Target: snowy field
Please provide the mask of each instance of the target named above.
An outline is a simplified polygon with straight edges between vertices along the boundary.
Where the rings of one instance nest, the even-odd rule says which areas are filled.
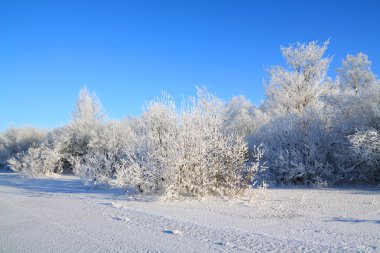
[[[15,173],[0,173],[0,252],[261,252],[265,251],[288,252],[380,252],[380,187],[374,187],[318,189],[304,188],[284,188],[267,190],[266,195],[252,202],[237,200],[212,199],[196,200],[161,200],[150,197],[135,199],[125,196],[121,190],[89,190],[75,177],[66,176],[26,179]]]

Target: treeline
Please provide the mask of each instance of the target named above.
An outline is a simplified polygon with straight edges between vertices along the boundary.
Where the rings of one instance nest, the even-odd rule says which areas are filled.
[[[81,90],[71,122],[66,126],[46,132],[30,128],[9,128],[0,136],[0,164],[30,176],[54,173],[74,173],[80,176],[84,183],[96,186],[118,185],[141,192],[189,196],[220,195],[237,195],[258,182],[314,184],[365,183],[380,183],[380,83],[371,70],[370,62],[365,54],[349,55],[343,60],[335,78],[329,77],[327,73],[332,58],[324,55],[329,43],[312,42],[281,48],[282,53],[287,62],[287,66],[275,66],[269,70],[269,80],[266,84],[266,100],[257,108],[242,96],[233,98],[226,103],[203,88],[197,88],[197,96],[186,100],[178,107],[170,95],[164,95],[149,102],[141,116],[115,121],[107,120],[97,96],[86,89]]]

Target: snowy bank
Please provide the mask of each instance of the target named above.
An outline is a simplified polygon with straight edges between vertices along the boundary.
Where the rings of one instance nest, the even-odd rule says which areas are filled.
[[[336,188],[295,188],[267,189],[266,196],[252,202],[212,198],[200,200],[168,200],[164,201],[154,198],[142,197],[138,199],[130,198],[118,190],[92,190],[82,185],[78,178],[69,176],[49,177],[31,179],[23,178],[17,173],[0,173],[0,252],[234,252],[258,252],[265,251],[290,252],[380,252],[380,187]]]

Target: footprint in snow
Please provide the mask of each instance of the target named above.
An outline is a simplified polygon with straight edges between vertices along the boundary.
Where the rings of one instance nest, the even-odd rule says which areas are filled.
[[[119,217],[113,216],[115,217],[111,217],[115,220],[120,221],[130,221],[130,219],[128,217],[124,216]]]
[[[164,230],[163,233],[173,235],[183,235],[182,231],[176,230]]]
[[[233,245],[229,242],[217,242],[214,244],[221,246],[228,246],[232,247]]]
[[[114,208],[120,209],[124,208],[125,210],[125,205],[121,203],[115,202],[111,202],[111,206]]]

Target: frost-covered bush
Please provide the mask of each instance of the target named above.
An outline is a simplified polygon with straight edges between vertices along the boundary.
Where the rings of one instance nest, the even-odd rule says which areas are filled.
[[[265,152],[263,159],[267,162],[269,177],[274,181],[286,183],[302,183],[306,184],[313,183],[320,183],[329,180],[333,175],[332,166],[329,164],[328,159],[330,148],[330,137],[328,131],[326,131],[324,122],[316,112],[311,109],[301,114],[292,114],[285,116],[276,118],[264,125],[251,137],[250,142],[255,144],[260,143],[263,145]]]
[[[175,104],[172,98],[164,94],[161,98],[157,98],[148,103],[142,116],[131,125],[132,133],[128,146],[126,155],[123,159],[117,171],[117,181],[123,185],[135,187],[141,192],[146,193],[163,193],[168,181],[168,174],[176,165],[179,151],[178,144],[178,134],[179,128]]]
[[[87,153],[81,157],[77,156],[75,163],[74,161],[76,174],[79,174],[82,180],[86,184],[90,184],[96,186],[105,186],[112,185],[117,177],[122,165],[126,165],[125,161],[130,155],[132,151],[132,146],[134,135],[132,127],[132,118],[120,121],[113,121],[109,122],[99,129],[98,134],[91,139],[88,145]]]
[[[0,167],[6,167],[8,163],[7,162],[10,158],[15,157],[19,153],[25,152],[30,147],[33,145],[38,145],[43,142],[43,141],[46,136],[46,131],[45,131],[30,127],[22,127],[18,128],[10,127],[6,130],[0,134]]]
[[[254,176],[260,167],[261,150],[258,149],[254,160],[250,160],[247,144],[245,140],[246,130],[239,131],[231,130],[226,132],[226,115],[231,116],[233,110],[222,101],[204,89],[198,89],[198,97],[189,99],[186,105],[184,104],[181,110],[177,110],[174,100],[170,96],[165,95],[148,103],[142,117],[120,121],[104,122],[99,101],[85,90],[81,90],[72,122],[68,125],[50,132],[46,138],[45,143],[38,146],[33,146],[10,161],[13,168],[31,176],[43,174],[57,173],[68,170],[80,176],[83,182],[96,187],[114,185],[134,188],[143,193],[156,193],[160,194],[201,196],[208,195],[237,195],[255,182]],[[252,106],[249,113],[242,109],[239,113],[248,117],[255,111]],[[248,107],[246,103],[241,108]]]
[[[203,89],[198,89],[198,97],[189,99],[188,103],[178,112],[173,101],[170,97],[154,100],[148,105],[146,110],[135,126],[128,151],[116,170],[117,180],[122,185],[136,187],[142,193],[163,193],[169,195],[201,196],[210,195],[237,195],[254,183],[254,175],[260,167],[261,150],[257,148],[256,161],[249,163],[248,148],[242,136],[229,134],[225,135],[223,128],[224,124],[225,106],[223,102]]]
[[[116,185],[144,193],[190,196],[221,195],[237,196],[260,180],[288,183],[317,184],[329,184],[353,182],[380,182],[379,172],[380,84],[372,70],[367,56],[361,53],[347,56],[343,61],[336,79],[329,78],[327,71],[332,58],[325,56],[328,43],[311,42],[280,48],[287,64],[269,69],[270,78],[266,86],[266,98],[258,108],[242,96],[234,97],[226,103],[204,89],[198,89],[196,97],[183,102],[178,109],[172,97],[165,95],[149,102],[141,116],[124,120],[106,121],[101,104],[95,94],[84,88],[80,92],[71,122],[67,125],[47,133],[30,128],[11,128],[0,135],[0,166],[6,166],[30,176],[54,173],[67,172],[79,175],[84,183],[97,187]]]
[[[358,181],[369,182],[378,182],[380,179],[380,135],[378,130],[371,129],[366,131],[360,131],[354,134],[349,136],[349,140],[352,145],[351,148],[354,152],[357,157],[356,161],[356,165],[358,169],[354,171],[354,175],[356,176]]]
[[[234,134],[225,135],[223,131],[225,108],[224,102],[203,89],[198,89],[198,97],[190,99],[186,107],[182,108],[181,113],[181,128],[179,138],[180,157],[174,171],[171,171],[171,175],[169,179],[170,184],[167,189],[168,194],[181,195],[201,196],[208,195],[237,195],[253,183],[253,177],[259,168],[259,164],[260,154],[257,159],[252,165],[248,161],[248,147],[242,136]]]
[[[375,129],[379,129],[380,123],[380,86],[376,81],[371,84],[367,84],[366,88],[357,90],[351,89],[341,89],[326,98],[326,116],[329,122],[331,149],[329,160],[330,164],[332,164],[336,171],[335,175],[336,181],[343,182],[366,182],[367,174],[366,169],[374,170],[374,166],[368,166],[363,170],[363,163],[358,160],[358,153],[353,151],[352,144],[349,140],[351,136],[358,132],[363,132]]]
[[[1,142],[11,155],[8,163],[12,169],[21,171],[25,174],[31,176],[43,174],[60,173],[66,171],[77,173],[85,155],[90,151],[90,142],[98,135],[103,123],[104,115],[102,111],[101,105],[95,94],[90,94],[85,87],[80,92],[75,111],[74,110],[72,122],[68,125],[52,131],[47,134],[30,128],[15,129],[11,129],[4,134]]]
[[[57,150],[51,147],[46,144],[42,144],[38,146],[31,146],[26,152],[19,153],[14,157],[9,159],[9,165],[13,171],[18,171],[25,175],[30,177],[55,173],[60,173],[61,171],[60,161],[61,159],[60,155]]]
[[[168,179],[168,173],[176,167],[179,156],[179,138],[178,140],[179,130],[178,117],[175,104],[173,100],[170,96],[164,95],[161,99],[157,99],[150,102],[147,107],[140,120],[140,123],[137,128],[137,136],[141,137],[140,141],[144,144],[140,145],[141,148],[137,155],[140,159],[139,164],[143,183],[139,184],[140,191],[149,192],[164,192]]]
[[[178,125],[176,108],[172,98],[168,96],[164,96],[148,103],[144,113],[140,118],[118,122],[118,121],[107,123],[99,130],[97,135],[92,137],[88,144],[87,152],[79,162],[79,166],[78,173],[86,183],[99,184],[115,184],[126,187],[134,187],[139,191],[145,193],[163,193],[165,187],[166,173],[175,167],[178,150]]]

